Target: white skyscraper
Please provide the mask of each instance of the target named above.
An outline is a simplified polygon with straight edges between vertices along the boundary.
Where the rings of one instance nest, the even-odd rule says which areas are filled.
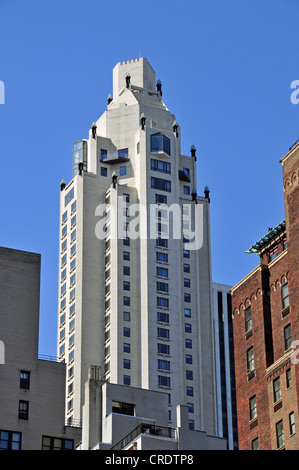
[[[181,155],[181,133],[175,117],[162,101],[161,83],[156,81],[155,73],[147,59],[142,58],[117,64],[113,71],[113,97],[109,95],[107,108],[98,121],[92,124],[88,138],[75,143],[73,155],[73,179],[69,184],[61,183],[60,222],[60,255],[58,337],[58,358],[67,363],[67,417],[71,420],[80,420],[89,365],[100,366],[103,381],[146,389],[163,391],[168,394],[168,417],[170,426],[176,425],[176,405],[188,405],[190,427],[217,436],[217,415],[214,358],[210,244],[209,198],[207,187],[202,198],[196,194],[196,157],[193,145],[190,156]],[[187,232],[188,227],[195,234],[194,239]]]

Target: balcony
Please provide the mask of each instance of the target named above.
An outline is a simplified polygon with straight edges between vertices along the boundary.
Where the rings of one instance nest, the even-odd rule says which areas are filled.
[[[163,427],[154,425],[144,424],[140,424],[120,441],[109,449],[115,451],[124,449],[126,447],[142,434],[146,435],[155,436],[159,438],[170,439],[176,439],[176,429],[168,427]]]

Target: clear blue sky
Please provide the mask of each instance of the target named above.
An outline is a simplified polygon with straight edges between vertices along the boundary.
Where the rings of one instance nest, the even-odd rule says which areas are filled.
[[[298,40],[299,0],[154,0],[150,2],[101,0],[0,0],[0,79],[5,85],[5,105],[0,105],[1,205],[0,245],[40,253],[42,257],[40,331],[40,354],[56,355],[56,328],[58,272],[59,184],[63,177],[67,182],[71,179],[72,145],[76,140],[87,137],[90,126],[105,110],[108,94],[112,92],[112,68],[120,61],[147,57],[163,85],[163,100],[182,128],[182,153],[188,155],[192,144],[197,147],[198,167],[198,192],[202,195],[205,184],[210,187],[213,281],[234,285],[258,264],[258,257],[243,252],[284,218],[281,164],[279,160],[299,137],[299,106],[291,103],[291,82],[299,79],[299,55]]]

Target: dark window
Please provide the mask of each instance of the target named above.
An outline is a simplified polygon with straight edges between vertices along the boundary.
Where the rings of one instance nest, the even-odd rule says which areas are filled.
[[[283,421],[281,419],[280,421],[276,423],[276,432],[277,444],[277,448],[283,447],[285,442],[284,439]]]
[[[162,191],[169,192],[171,192],[171,181],[153,177],[151,179],[151,188],[154,189],[158,189]]]
[[[190,273],[190,265],[188,264],[184,264],[183,267],[184,272],[189,273]]]
[[[185,323],[185,332],[188,333],[192,333],[192,325],[188,323]]]
[[[194,420],[190,419],[188,421],[188,425],[190,430],[194,430]]]
[[[123,281],[123,289],[129,291],[130,291],[130,282],[128,281]],[[124,304],[127,305],[129,304]]]
[[[123,260],[128,261],[130,261],[130,252],[124,251],[123,254]]]
[[[250,307],[245,310],[245,332],[247,332],[251,330],[252,328],[252,320],[251,307]]]
[[[166,239],[161,238],[157,238],[156,241],[156,245],[157,247],[161,247],[168,248],[168,239],[164,238]]]
[[[168,278],[168,269],[163,267],[157,266],[156,269],[156,275],[159,276]]]
[[[166,195],[156,194],[155,195],[155,202],[159,204],[167,204],[167,197]]]
[[[168,308],[169,308],[169,299],[162,297],[157,297],[157,307]]]
[[[169,314],[164,312],[157,312],[157,321],[160,322],[165,323],[169,323]]]
[[[107,158],[107,150],[103,149],[101,149],[101,154],[100,159],[101,161]]]
[[[160,161],[162,160],[151,159],[151,170],[165,173],[170,174],[171,172],[171,164],[168,162]]]
[[[190,413],[194,413],[194,404],[192,403],[187,403],[188,411]]]
[[[130,348],[130,344],[128,343],[124,343],[123,346],[123,352],[125,353],[129,353],[131,352]]]
[[[126,337],[130,337],[130,328],[126,327],[124,327],[123,330],[123,335]]]
[[[157,328],[157,337],[162,338],[170,339],[169,338],[169,330],[165,328]]]
[[[186,364],[192,364],[193,362],[192,355],[188,354],[185,355]]]
[[[161,359],[158,359],[158,363],[157,367],[158,369],[163,370],[170,371],[170,361]]]
[[[156,134],[151,135],[151,152],[163,152],[170,156],[170,139],[160,133]]]
[[[192,340],[190,339],[185,339],[185,347],[191,349],[192,349]]]
[[[166,253],[160,252],[156,252],[156,261],[165,262],[167,263],[168,261],[168,254]]]
[[[130,267],[126,266],[123,266],[123,274],[129,276],[130,276]]]
[[[124,311],[123,314],[123,320],[126,321],[130,321],[130,312]]]
[[[29,402],[27,401],[20,400],[19,403],[19,411],[18,415],[19,419],[21,419],[28,420],[29,412]]]
[[[191,318],[191,309],[187,308],[184,308],[184,316],[190,318]]]
[[[131,377],[127,375],[124,375],[123,378],[123,384],[126,385],[131,385]]]
[[[169,287],[167,283],[163,282],[160,282],[160,281],[156,283],[157,291],[164,292],[168,293],[169,291]]]
[[[73,188],[66,194],[65,199],[65,208],[69,203],[74,197],[74,188]]]
[[[131,367],[131,361],[128,359],[124,359],[123,362],[123,367],[126,369],[130,369]]]
[[[190,195],[190,187],[185,185],[184,186],[184,194],[186,195]]]
[[[184,278],[184,287],[190,288],[191,286],[191,280],[187,278]]]
[[[280,381],[280,377],[279,377],[274,380],[273,381],[273,390],[274,402],[276,402],[281,399],[281,392]]]
[[[189,380],[193,380],[193,371],[189,370],[186,370],[186,379]]]
[[[107,177],[107,168],[105,167],[101,167],[101,176]]]
[[[117,413],[125,415],[134,416],[135,412],[135,405],[133,404],[125,403],[116,401],[112,401],[112,411],[113,413]]]
[[[270,250],[269,255],[269,260],[271,261],[275,259],[278,255],[278,247],[276,246]]]
[[[289,388],[293,385],[292,384],[291,369],[287,369],[286,372],[286,384],[287,388]]]
[[[124,158],[129,158],[128,152],[128,148],[126,148],[118,150],[118,156]]]
[[[190,303],[191,301],[191,294],[185,293],[184,294],[184,302]]]
[[[30,387],[30,372],[21,370],[23,371],[20,371],[20,388],[25,389],[29,389]]]
[[[288,284],[286,284],[281,288],[282,302],[282,308],[283,310],[288,307],[289,307],[289,295]]]
[[[189,386],[187,386],[186,389],[186,395],[189,396],[193,396],[193,387]]]
[[[170,346],[167,344],[162,343],[158,343],[157,346],[157,351],[159,354],[163,354],[168,355],[170,354]]]
[[[256,397],[254,394],[249,400],[249,412],[250,420],[251,420],[257,417],[257,408],[256,401]]]
[[[284,334],[285,350],[289,350],[287,349],[291,348],[292,339],[291,330],[291,324],[288,324],[284,329]]]
[[[170,377],[164,376],[158,376],[158,384],[159,386],[170,387]]]
[[[252,443],[252,450],[259,450],[259,443],[258,438],[254,438],[256,439],[253,439],[251,445]]]
[[[126,167],[127,166],[121,166],[119,170],[119,175],[121,176],[125,176],[127,174]]]

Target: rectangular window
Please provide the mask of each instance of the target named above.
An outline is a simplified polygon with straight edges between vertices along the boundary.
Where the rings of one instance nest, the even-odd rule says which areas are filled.
[[[123,266],[123,274],[129,276],[130,276],[130,267],[126,266]]]
[[[252,450],[259,450],[259,443],[258,438],[256,438],[252,440],[251,446]]]
[[[128,306],[130,306],[130,297],[124,296],[123,299],[123,305]]]
[[[126,327],[124,327],[123,330],[123,335],[126,337],[130,337],[130,328]]]
[[[184,185],[184,194],[186,195],[190,195],[190,187],[186,185]]]
[[[165,328],[157,328],[157,337],[162,338],[164,338],[169,339],[170,335],[169,334],[169,330]]]
[[[71,219],[71,229],[76,223],[76,215],[74,215]]]
[[[130,353],[131,351],[130,347],[130,343],[124,343],[123,346],[123,352],[126,353]]]
[[[295,423],[294,412],[291,412],[289,415],[289,421],[290,431],[290,435],[296,434],[295,433]]]
[[[278,247],[276,246],[270,250],[269,255],[269,261],[271,261],[275,259],[278,255]]]
[[[161,133],[157,133],[159,134],[155,134],[151,135],[151,152],[155,153],[156,152],[163,152],[170,156],[170,139]]]
[[[157,367],[158,369],[163,370],[170,371],[170,361],[161,359],[158,359],[158,363]]]
[[[125,176],[127,174],[127,170],[126,166],[121,166],[119,169],[119,175],[121,176]]]
[[[164,292],[168,293],[169,291],[169,287],[167,283],[163,282],[157,282],[156,285],[157,291]]]
[[[190,251],[185,249],[183,251],[183,257],[186,258],[190,258]]]
[[[131,377],[128,375],[124,375],[123,378],[123,384],[126,385],[131,385]]]
[[[156,269],[156,275],[159,276],[163,277],[168,278],[168,269],[160,266],[157,266]]]
[[[280,381],[280,377],[279,377],[274,380],[273,381],[273,392],[274,402],[276,402],[281,399],[281,392]]]
[[[21,450],[21,433],[17,432],[0,430],[0,450]]]
[[[254,354],[253,347],[252,347],[247,350],[247,371],[250,372],[254,370]]]
[[[185,339],[185,347],[191,349],[192,349],[192,340],[190,339]]]
[[[21,419],[28,420],[29,412],[29,402],[27,401],[20,400],[19,403],[19,411],[18,415],[19,419]]]
[[[168,248],[168,239],[166,238],[157,238],[156,241],[156,247],[159,247]]]
[[[106,159],[107,157],[107,150],[105,149],[101,149],[101,153],[100,158],[101,161]]]
[[[171,172],[171,164],[168,162],[161,161],[156,159],[151,159],[151,170],[165,173],[170,174]]]
[[[188,333],[192,333],[192,325],[189,323],[185,323],[185,332]]]
[[[292,369],[287,369],[286,372],[286,384],[287,388],[290,388],[292,385],[291,370]]]
[[[283,422],[281,419],[280,421],[276,423],[276,431],[277,447],[278,449],[284,446],[285,443],[284,438]]]
[[[123,319],[124,321],[128,321],[129,323],[130,319],[130,312],[126,311],[124,311],[123,314]]]
[[[160,322],[165,323],[169,323],[169,314],[164,312],[157,312],[157,321]]]
[[[67,233],[67,225],[65,225],[64,227],[63,225],[62,232],[62,237],[65,237]]]
[[[156,252],[156,261],[168,263],[168,254],[163,252]]]
[[[128,281],[123,281],[123,290],[130,291],[130,282]]]
[[[157,343],[157,350],[158,354],[161,354],[170,355],[170,346],[167,344],[161,343]]]
[[[125,403],[116,401],[112,401],[112,412],[115,413],[132,416],[136,415],[135,414],[135,405],[133,404]]]
[[[28,371],[21,370],[20,373],[20,388],[29,390],[28,389],[30,388],[30,372]]]
[[[292,341],[291,328],[291,324],[288,324],[284,329],[284,336],[285,350],[287,350],[291,348]]]
[[[184,272],[186,273],[190,273],[190,265],[188,264],[184,264],[183,267]]]
[[[188,318],[191,318],[191,309],[187,308],[184,308],[184,316]]]
[[[125,148],[123,149],[119,149],[118,152],[118,157],[125,158],[129,158],[128,149],[129,148]]]
[[[192,403],[187,403],[188,411],[190,413],[194,413],[194,404]]]
[[[151,179],[151,187],[152,189],[156,189],[167,192],[171,192],[171,181],[153,177]]]
[[[167,197],[166,195],[156,194],[155,195],[155,203],[162,204],[167,204]]]
[[[194,394],[193,390],[193,387],[189,386],[187,386],[186,389],[186,395],[188,396],[192,396],[192,398]]]
[[[101,167],[101,176],[106,177],[107,177],[107,168],[105,167]]]
[[[124,359],[123,362],[123,367],[126,369],[130,369],[131,367],[131,361],[128,359]]]
[[[169,308],[169,299],[167,298],[161,297],[157,297],[157,307],[165,308]]]
[[[184,287],[191,288],[191,280],[187,278],[184,278]]]
[[[69,203],[74,197],[74,188],[73,188],[66,194],[65,199],[65,208]]]
[[[193,371],[189,370],[186,370],[186,379],[189,380],[193,380]]]
[[[169,387],[170,387],[170,377],[166,376],[158,376],[158,386]]]
[[[255,419],[257,416],[257,408],[256,401],[256,397],[254,394],[249,400],[249,412],[250,420]]]
[[[281,288],[282,304],[282,308],[283,310],[288,307],[289,307],[289,295],[288,284],[286,284]]]
[[[187,293],[184,293],[184,302],[190,303],[191,301],[191,294]]]
[[[245,332],[252,330],[252,320],[251,307],[250,307],[245,310]]]
[[[73,213],[76,209],[76,201],[74,201],[71,205],[71,213]]]
[[[124,251],[123,254],[123,260],[128,261],[130,261],[130,252]]]
[[[188,354],[185,355],[185,360],[186,364],[192,364],[193,362],[192,355]]]

